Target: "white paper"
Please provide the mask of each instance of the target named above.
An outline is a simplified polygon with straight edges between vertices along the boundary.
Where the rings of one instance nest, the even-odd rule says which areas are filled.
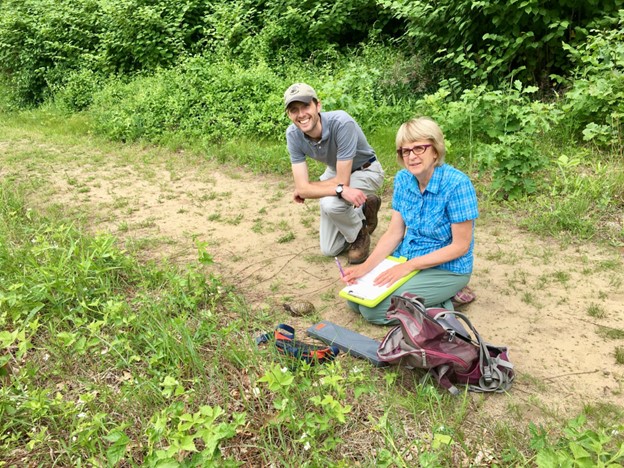
[[[378,275],[396,265],[400,263],[386,258],[372,270],[363,276],[357,279],[357,284],[348,285],[342,289],[350,295],[366,300],[372,300],[377,298],[393,286],[391,285],[386,285],[376,286],[373,284],[374,280]]]

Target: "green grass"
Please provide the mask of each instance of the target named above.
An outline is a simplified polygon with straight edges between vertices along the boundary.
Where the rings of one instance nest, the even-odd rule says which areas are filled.
[[[599,305],[594,303],[591,303],[588,308],[587,310],[587,314],[591,317],[600,319],[605,318],[607,314],[606,313],[604,309]]]
[[[75,217],[72,225],[61,208],[42,215],[25,204],[23,193],[32,190],[32,186],[18,187],[8,177],[0,186],[0,461],[10,466],[27,463],[44,466],[74,466],[82,464],[136,466],[282,465],[325,466],[444,466],[486,463],[501,466],[535,466],[536,460],[557,458],[570,463],[576,451],[570,444],[582,445],[592,463],[607,454],[622,463],[617,451],[624,430],[596,412],[585,411],[589,421],[566,422],[546,413],[543,427],[525,425],[521,407],[505,413],[487,411],[487,399],[465,395],[457,399],[420,380],[422,373],[401,369],[380,370],[355,359],[341,359],[329,365],[309,367],[281,357],[272,346],[256,347],[253,337],[272,328],[280,311],[252,308],[223,281],[202,271],[202,257],[187,265],[141,263],[135,256],[167,240],[141,237],[123,247],[113,236],[86,236]],[[5,141],[18,141],[31,134],[64,147],[88,135],[89,124],[81,115],[64,122],[48,110],[12,115],[0,128]],[[290,172],[281,143],[239,143],[228,146],[242,156],[236,162],[264,170]],[[120,153],[120,162],[150,175],[149,163],[164,156],[158,148],[124,146],[102,141]],[[390,176],[396,171],[390,142],[378,150]],[[190,151],[170,166],[189,164],[206,156]],[[243,162],[252,149],[262,148],[262,164]],[[539,307],[537,293],[524,292],[524,302]],[[528,287],[526,275],[519,273],[513,278],[516,285]],[[238,219],[207,215],[210,220],[238,224]],[[132,209],[128,200],[117,200],[114,209]],[[514,264],[515,259],[502,259],[495,251],[489,260]],[[551,278],[565,284],[568,276],[556,272]],[[379,132],[379,140],[387,141],[394,131]],[[45,154],[37,152],[32,161],[42,165]],[[62,152],[54,156],[71,163],[71,156]],[[138,227],[119,222],[120,231]],[[587,440],[600,439],[600,451]],[[288,224],[277,226],[288,238]],[[611,273],[612,264],[600,266]]]
[[[490,422],[499,429],[476,439],[471,427],[480,427],[490,419],[466,396],[456,399],[419,380],[421,375],[405,369],[381,370],[352,359],[311,367],[279,356],[271,345],[257,348],[252,339],[258,330],[266,330],[275,319],[265,314],[252,315],[244,300],[230,291],[218,277],[203,275],[199,264],[180,268],[168,265],[153,266],[142,264],[118,248],[115,238],[108,236],[90,237],[59,219],[44,218],[26,207],[14,185],[0,185],[0,267],[4,279],[0,285],[1,355],[0,423],[2,460],[17,465],[25,450],[32,464],[72,466],[90,459],[112,464],[154,465],[184,461],[192,465],[223,464],[247,461],[254,465],[278,464],[287,458],[292,464],[327,466],[349,464],[411,466],[415,460],[427,466],[448,466],[458,458],[476,459],[485,448],[502,464],[522,466],[530,462],[533,452],[527,430],[510,421]]]
[[[597,332],[599,336],[609,339],[617,340],[620,339],[624,339],[624,329],[613,328],[609,327],[599,326]]]

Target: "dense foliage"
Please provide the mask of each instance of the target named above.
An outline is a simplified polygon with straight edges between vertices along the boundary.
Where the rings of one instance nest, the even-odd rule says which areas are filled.
[[[312,60],[318,65],[333,60],[337,55],[371,41],[391,41],[408,57],[418,57],[432,74],[451,73],[463,77],[464,83],[499,83],[507,77],[535,83],[545,88],[558,76],[568,76],[574,64],[568,60],[566,46],[581,47],[593,34],[590,29],[614,29],[624,0],[545,2],[530,0],[510,2],[454,0],[443,0],[435,3],[403,0],[215,0],[189,0],[182,2],[171,0],[6,0],[0,4],[0,73],[8,79],[21,103],[40,102],[49,90],[63,85],[69,71],[86,69],[98,74],[125,74],[169,68],[188,56],[225,57],[246,63],[266,62],[276,67]],[[421,88],[420,76],[410,76],[412,90]],[[440,77],[429,80],[434,85]]]
[[[99,74],[125,74],[171,67],[182,58],[197,55],[213,57],[215,53],[247,60],[264,60],[277,64],[287,60],[304,60],[315,54],[326,54],[334,48],[355,46],[372,34],[379,36],[391,17],[372,0],[309,1],[279,0],[223,0],[219,1],[191,0],[180,2],[172,0],[62,0],[8,0],[0,4],[0,72],[7,77],[20,103],[41,102],[48,91],[63,85],[68,72],[83,69]]]
[[[565,141],[589,142],[604,150],[622,154],[621,120],[624,89],[622,53],[624,46],[624,0],[600,2],[541,2],[530,0],[511,2],[445,0],[434,3],[393,0],[304,0],[237,0],[233,1],[105,0],[8,0],[0,3],[0,80],[5,83],[13,103],[24,105],[50,100],[68,112],[88,110],[99,133],[125,141],[141,139],[159,143],[190,140],[204,146],[239,138],[281,140],[286,122],[280,100],[283,90],[293,81],[307,81],[317,88],[326,110],[341,108],[351,113],[366,130],[395,127],[414,114],[430,114],[440,121],[451,142],[463,142],[456,150],[475,169],[491,175],[493,192],[512,199],[539,192],[544,170],[558,160],[556,153],[544,155],[542,144],[547,135]],[[558,87],[557,95],[548,92],[549,87]]]
[[[573,0],[556,1],[528,0],[504,2],[496,0],[441,0],[434,2],[406,0],[380,0],[382,4],[392,10],[398,18],[404,19],[407,23],[406,35],[416,47],[422,48],[449,72],[454,70],[466,76],[468,82],[483,81],[498,84],[507,77],[547,86],[553,73],[565,74],[570,70],[564,44],[580,44],[588,37],[590,29],[612,25],[616,21],[618,9],[624,7],[624,0],[593,0],[581,2]]]

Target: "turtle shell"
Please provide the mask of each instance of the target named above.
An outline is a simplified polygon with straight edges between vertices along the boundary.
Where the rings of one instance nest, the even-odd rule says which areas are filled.
[[[315,310],[315,306],[311,302],[305,301],[295,301],[290,303],[284,303],[283,306],[285,310],[294,316],[304,316],[312,314]]]

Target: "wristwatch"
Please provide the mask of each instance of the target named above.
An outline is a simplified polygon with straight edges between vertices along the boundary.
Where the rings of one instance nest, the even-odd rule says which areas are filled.
[[[342,194],[344,189],[343,185],[345,184],[338,184],[336,188],[335,189],[336,194],[339,199],[342,199]]]

